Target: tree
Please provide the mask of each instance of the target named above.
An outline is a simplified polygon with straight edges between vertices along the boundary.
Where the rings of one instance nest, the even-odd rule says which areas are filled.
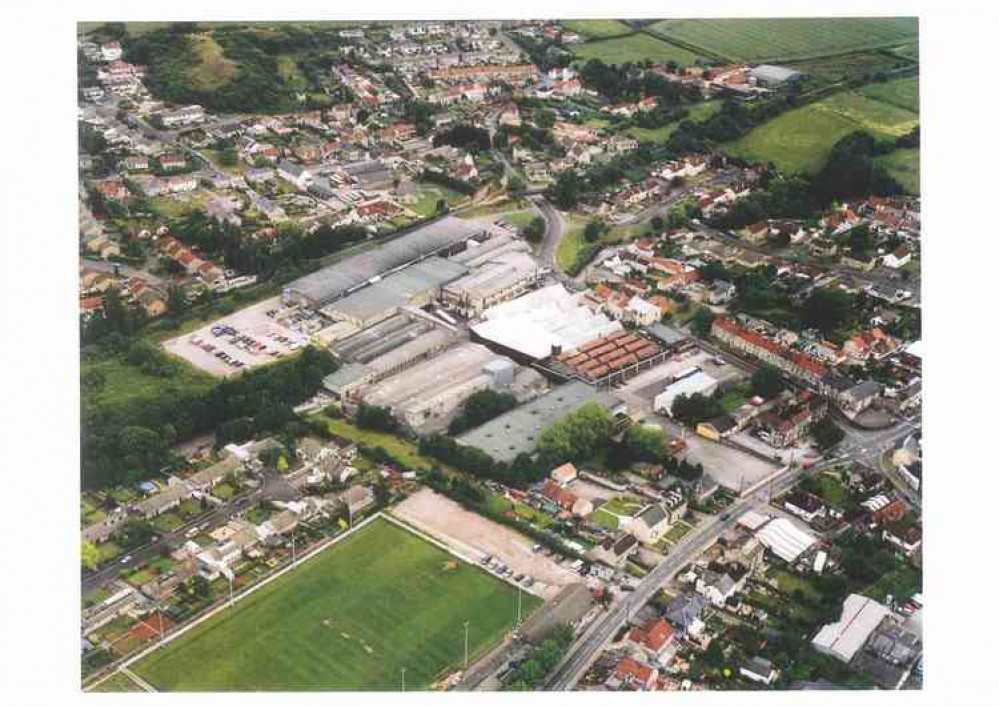
[[[590,458],[609,441],[614,430],[614,420],[605,408],[594,402],[589,402],[543,430],[539,436],[537,447],[540,463],[552,467],[570,461],[584,460]]]
[[[751,393],[764,399],[770,399],[776,396],[785,389],[785,385],[778,370],[771,366],[765,365],[754,372],[751,379]]]
[[[682,424],[692,427],[701,422],[723,414],[725,409],[719,400],[699,393],[695,393],[691,395],[678,395],[674,400],[670,411],[673,417]]]
[[[96,545],[89,541],[84,540],[81,545],[81,563],[88,570],[93,569],[97,566],[100,560],[100,552]]]
[[[691,318],[690,323],[692,329],[696,334],[702,338],[707,338],[710,334],[715,317],[714,313],[706,307],[700,306]]]
[[[836,290],[825,288],[817,288],[810,294],[801,307],[800,316],[802,324],[807,327],[819,329],[823,334],[828,335],[853,320],[855,315],[854,298],[851,294]]]
[[[398,425],[396,420],[392,414],[390,409],[386,407],[362,404],[358,410],[356,422],[359,428],[388,432],[392,432],[396,430]]]
[[[652,230],[658,233],[662,231],[664,227],[664,221],[661,215],[656,215],[651,218],[650,222]]]
[[[528,224],[522,230],[524,237],[531,242],[540,242],[544,234],[546,226],[544,219],[540,216],[534,216]]]
[[[219,162],[222,166],[229,167],[235,166],[238,162],[238,154],[235,148],[230,147],[222,150],[219,155]]]
[[[200,574],[196,574],[192,580],[192,587],[194,595],[199,598],[206,599],[210,597],[211,589],[209,580]]]
[[[453,420],[449,426],[448,433],[452,435],[457,435],[465,431],[476,427],[514,408],[518,404],[516,399],[511,393],[498,392],[491,389],[484,389],[474,393],[466,400],[457,416]]]
[[[845,432],[828,416],[819,421],[812,423],[810,427],[810,432],[816,443],[821,450],[826,451],[842,441],[845,436]]]
[[[524,195],[526,188],[524,180],[515,175],[510,177],[507,183],[507,188],[510,194],[516,198],[520,198]]]
[[[548,109],[541,109],[536,112],[535,117],[535,122],[538,128],[545,129],[549,129],[553,127],[555,122],[555,116],[554,112]]]
[[[606,225],[602,219],[595,218],[588,221],[584,229],[584,238],[589,242],[593,243],[606,231]]]
[[[652,463],[662,463],[669,454],[669,447],[666,433],[659,426],[635,425],[628,428],[624,437],[624,443],[626,448],[635,459]]]

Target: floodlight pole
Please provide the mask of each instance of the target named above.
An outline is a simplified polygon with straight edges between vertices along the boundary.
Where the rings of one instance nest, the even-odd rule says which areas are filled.
[[[296,543],[295,536],[292,532],[291,538],[292,546],[293,563],[293,567],[297,567]]]
[[[402,692],[405,692],[405,676],[406,668],[402,666],[401,671],[401,688]]]
[[[227,576],[229,583],[229,599],[230,607],[234,606],[233,585],[233,576],[232,572],[228,572]]]

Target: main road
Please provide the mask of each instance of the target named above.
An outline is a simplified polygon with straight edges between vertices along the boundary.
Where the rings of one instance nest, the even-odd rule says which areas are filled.
[[[675,549],[643,579],[633,592],[626,594],[613,605],[603,618],[596,622],[575,643],[567,656],[545,682],[544,690],[571,690],[580,680],[603,648],[626,623],[633,614],[653,597],[656,591],[692,561],[727,529],[733,526],[740,517],[755,506],[768,503],[772,496],[788,490],[805,476],[833,467],[857,456],[865,458],[872,448],[893,444],[897,439],[910,433],[917,423],[908,421],[895,428],[863,440],[853,441],[838,450],[838,456],[805,469],[790,469],[753,493],[737,501],[725,512],[698,527],[679,542]]]

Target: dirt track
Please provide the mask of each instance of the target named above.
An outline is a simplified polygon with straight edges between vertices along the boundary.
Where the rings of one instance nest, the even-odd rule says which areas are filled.
[[[463,508],[453,501],[429,489],[423,489],[392,509],[391,513],[436,538],[475,563],[485,555],[492,555],[507,565],[517,574],[523,573],[534,577],[535,583],[531,590],[548,601],[564,586],[584,580],[579,574],[557,564],[551,559],[533,551],[531,540],[505,527]]]

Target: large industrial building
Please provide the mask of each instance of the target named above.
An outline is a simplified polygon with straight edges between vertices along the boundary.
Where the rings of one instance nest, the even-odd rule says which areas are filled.
[[[555,388],[546,394],[520,406],[458,437],[457,441],[462,444],[478,448],[497,461],[510,462],[520,454],[533,452],[541,431],[587,403],[594,402],[602,406],[614,415],[626,412],[626,404],[615,395],[579,381],[574,381]]]
[[[483,322],[472,326],[473,340],[487,341],[514,357],[526,361],[538,361],[563,352],[569,352],[591,341],[623,331],[622,325],[601,313],[595,313],[584,304],[585,294],[571,294],[560,284],[555,284],[492,307],[482,313]]]
[[[359,395],[364,403],[391,408],[396,418],[415,431],[425,433],[443,428],[462,403],[475,392],[486,389],[511,392],[520,398],[533,395],[545,386],[545,380],[539,373],[519,366],[508,358],[498,355],[482,345],[464,342],[447,349],[435,357],[413,365],[363,390]]]
[[[442,291],[442,301],[468,318],[478,317],[488,308],[517,297],[527,292],[544,274],[530,253],[530,248],[524,241],[505,234],[491,238],[483,243],[469,246],[466,250],[452,257],[451,261],[465,265],[470,269],[469,273],[445,286]]]
[[[285,304],[292,305],[297,304],[315,308],[320,308],[367,285],[377,282],[379,278],[435,255],[444,257],[462,250],[471,239],[485,239],[488,233],[481,225],[449,216],[419,228],[363,253],[343,260],[292,282],[284,289],[282,297]]]
[[[367,329],[335,343],[329,347],[330,352],[343,364],[338,370],[324,379],[324,388],[340,399],[352,399],[363,386],[372,384],[391,375],[430,358],[458,342],[461,336],[456,330],[419,311],[408,310],[396,314]]]
[[[320,309],[321,314],[337,322],[347,322],[359,328],[367,328],[395,314],[403,307],[423,307],[437,297],[443,285],[460,277],[468,272],[465,266],[436,256],[432,256],[389,275],[370,285],[336,300]]]

